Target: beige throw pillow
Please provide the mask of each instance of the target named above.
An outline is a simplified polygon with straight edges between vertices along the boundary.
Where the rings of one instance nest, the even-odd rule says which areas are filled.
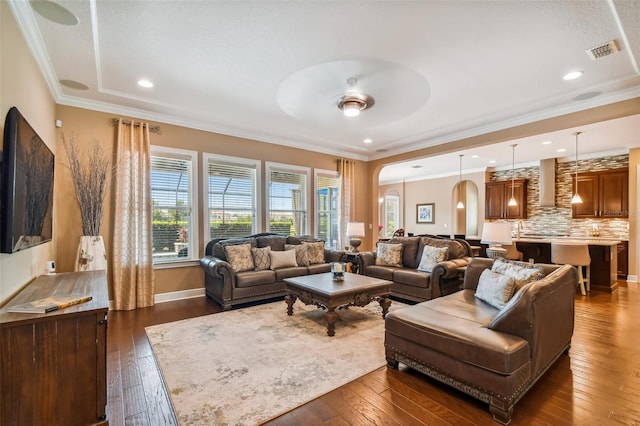
[[[437,263],[444,261],[447,257],[448,247],[436,247],[426,245],[428,246],[424,246],[421,260],[419,265],[417,269],[424,272],[431,272]]]
[[[304,242],[302,244],[307,246],[307,252],[309,264],[319,264],[325,262],[324,255],[324,246],[325,244],[322,240],[317,242]]]
[[[271,264],[270,259],[270,254],[271,248],[267,246],[263,248],[253,248],[251,249],[255,266],[255,270],[268,270]]]
[[[308,249],[306,245],[302,244],[297,245],[291,244],[284,244],[285,251],[290,250],[295,250],[295,255],[297,266],[309,266]]]
[[[225,254],[228,262],[234,272],[240,272],[252,270],[254,269],[253,257],[251,251],[251,244],[247,243],[248,244],[228,245],[224,246]]]
[[[498,309],[502,309],[511,298],[513,296],[515,288],[515,281],[513,277],[494,272],[486,268],[482,273],[479,279],[475,294],[475,297],[485,302]]]
[[[402,251],[403,247],[402,244],[396,244],[378,243],[375,264],[381,266],[387,266],[402,267]]]
[[[496,258],[491,269],[494,272],[500,273],[514,278],[515,282],[516,291],[526,284],[539,279],[543,277],[542,269],[538,266],[514,262],[500,258]]]
[[[269,254],[270,258],[270,269],[273,270],[288,267],[293,267],[297,266],[295,250],[277,251],[272,250]]]

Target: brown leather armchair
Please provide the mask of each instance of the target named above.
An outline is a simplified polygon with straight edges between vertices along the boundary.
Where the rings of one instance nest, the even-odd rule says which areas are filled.
[[[385,347],[387,364],[394,369],[402,363],[487,403],[495,420],[504,424],[509,424],[516,403],[563,353],[567,353],[573,332],[575,287],[577,283],[577,271],[569,265],[541,265],[545,277],[524,285],[501,310],[475,298],[475,290],[482,272],[492,266],[493,259],[476,258],[468,265],[462,291],[389,313],[385,320]]]

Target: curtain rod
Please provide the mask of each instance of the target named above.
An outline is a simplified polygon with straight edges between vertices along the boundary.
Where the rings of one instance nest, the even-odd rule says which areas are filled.
[[[157,125],[153,126],[154,125],[149,125],[149,131],[152,132],[160,133],[161,128]],[[133,125],[135,127],[140,126],[141,123],[127,120],[123,120],[123,124],[129,125]],[[112,122],[117,123],[119,120],[119,118],[112,118]]]

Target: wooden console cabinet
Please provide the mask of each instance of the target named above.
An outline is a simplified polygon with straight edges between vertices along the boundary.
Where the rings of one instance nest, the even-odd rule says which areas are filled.
[[[22,425],[107,425],[106,412],[106,337],[108,302],[106,271],[92,271],[45,275],[36,278],[0,309],[0,426]],[[68,294],[93,296],[90,301],[45,314],[17,313],[6,312],[10,306],[48,297]]]

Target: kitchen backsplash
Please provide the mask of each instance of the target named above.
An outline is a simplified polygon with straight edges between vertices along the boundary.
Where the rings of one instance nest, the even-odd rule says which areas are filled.
[[[527,220],[521,220],[521,234],[560,236],[589,237],[592,230],[597,229],[601,237],[628,240],[629,230],[628,219],[572,219],[572,211],[570,202],[572,197],[572,176],[575,172],[575,162],[556,162],[555,188],[556,207],[539,207],[539,167],[530,167],[515,169],[513,173],[509,170],[491,172],[489,181],[497,181],[523,178],[528,179],[527,204]],[[629,163],[629,154],[582,160],[578,160],[578,173],[607,170],[628,167]],[[517,230],[518,221],[508,221],[513,224],[514,234]]]

